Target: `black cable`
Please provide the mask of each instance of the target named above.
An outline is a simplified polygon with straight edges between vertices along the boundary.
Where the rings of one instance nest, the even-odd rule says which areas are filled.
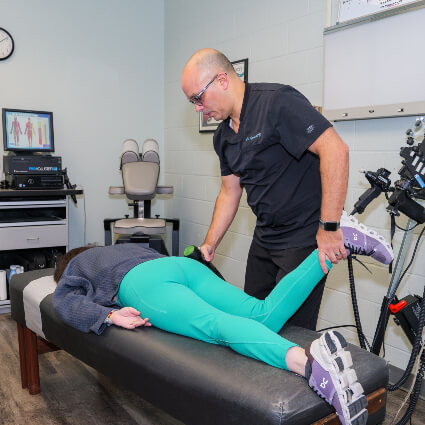
[[[356,325],[337,325],[335,326],[334,326],[323,328],[319,330],[315,331],[318,332],[322,332],[332,329],[342,328],[347,327],[352,327],[356,328]]]
[[[410,399],[409,405],[406,411],[401,419],[396,425],[405,425],[409,419],[411,424],[411,417],[413,413],[420,395],[424,375],[425,367],[425,356],[423,352],[420,361],[420,367],[416,379],[415,383]]]
[[[365,341],[367,342],[364,336],[362,329],[359,313],[357,300],[354,279],[351,255],[348,258],[348,268],[349,272],[350,288],[352,300],[353,310],[354,315],[357,329],[359,341],[361,348],[366,349]],[[422,236],[425,230],[425,225],[421,232],[415,245],[411,260],[399,279],[399,282],[401,282],[414,260],[419,243]],[[388,310],[390,305],[392,301],[392,298],[386,300],[386,304],[382,307],[386,313],[387,317],[383,317],[386,321],[389,314]],[[421,329],[420,333],[422,333],[423,326],[419,328]],[[415,360],[418,350],[416,350]],[[369,349],[370,351],[370,345],[368,344]],[[425,298],[425,291],[424,296]],[[413,348],[412,351],[413,354]]]
[[[421,239],[425,230],[425,226],[424,226],[418,237],[418,239],[415,244],[411,259],[408,265],[400,277],[399,281],[401,282],[405,275],[408,270],[413,262],[413,261],[415,257],[418,246]]]
[[[387,391],[394,391],[398,389],[403,385],[410,375],[414,365],[421,346],[423,329],[425,324],[425,286],[420,308],[419,323],[408,364],[401,378],[396,384],[387,386]],[[416,377],[415,383],[407,410],[397,425],[405,425],[409,420],[411,424],[411,418],[417,403],[420,393],[425,370],[425,354],[423,351],[420,361],[420,367]],[[357,301],[351,255],[348,258],[348,265],[351,295],[352,299],[353,309],[356,325],[360,346],[365,349],[367,340],[363,334]],[[398,284],[401,282],[412,264],[416,255],[417,248],[425,230],[424,226],[415,245],[410,262],[399,278]],[[397,225],[394,220],[395,227],[405,231],[412,231],[418,224],[418,223],[410,229],[404,229]],[[389,305],[393,299],[388,299],[383,308],[388,312]],[[326,330],[339,327],[353,327],[353,325],[343,325],[322,329]],[[369,350],[371,350],[369,343],[367,343]],[[384,352],[385,357],[385,347],[383,343]]]
[[[417,223],[409,229],[407,229],[403,228],[395,223],[395,228],[396,226],[399,230],[407,232],[412,230],[416,228],[419,224],[420,223]]]
[[[333,326],[320,329],[315,332],[323,332],[328,330],[342,328],[351,327],[356,328],[356,329],[359,333],[359,330],[356,325],[335,325],[337,326]],[[370,351],[371,347],[370,344],[366,338],[362,331],[362,335],[367,346],[369,351]]]
[[[394,391],[398,389],[403,385],[410,375],[420,348],[422,337],[422,332],[425,322],[425,286],[424,288],[424,292],[421,304],[421,308],[419,318],[419,325],[417,331],[415,342],[414,342],[410,358],[406,369],[403,375],[397,383],[387,387],[388,391]],[[351,256],[348,257],[348,262],[350,286],[354,314],[360,345],[363,349],[366,349],[365,342],[360,320],[356,295]],[[425,226],[421,232],[415,245],[411,260],[399,279],[400,283],[414,260],[419,242],[425,229]],[[392,300],[388,300],[384,308],[387,311]]]
[[[420,306],[419,323],[418,328],[416,331],[416,337],[413,345],[411,354],[406,369],[403,374],[403,375],[396,384],[387,386],[387,390],[391,392],[396,390],[400,388],[406,381],[410,375],[412,370],[421,346],[422,338],[422,334],[425,322],[425,286],[422,300]]]
[[[394,391],[398,389],[403,385],[410,375],[420,348],[422,337],[422,333],[425,322],[425,286],[424,289],[424,293],[422,298],[421,307],[419,318],[419,323],[415,340],[412,349],[411,355],[406,369],[403,375],[396,384],[387,386],[388,391]],[[348,258],[348,264],[351,294],[352,298],[353,309],[360,345],[364,349],[366,349],[364,334],[362,330],[357,301],[355,287],[351,255]],[[425,226],[421,232],[415,245],[411,260],[399,279],[400,283],[414,260],[419,242],[425,229]],[[388,299],[386,304],[383,308],[387,311],[392,300]]]
[[[396,384],[387,386],[387,391],[395,391],[401,387],[409,377],[412,370],[421,346],[422,338],[422,334],[425,322],[425,286],[420,308],[419,323],[410,358],[404,374]],[[420,360],[420,366],[416,378],[413,390],[410,399],[409,406],[401,419],[396,425],[404,425],[408,422],[412,423],[411,418],[420,395],[425,369],[425,354],[423,351]],[[401,282],[414,260],[419,242],[424,232],[425,226],[421,232],[415,245],[411,260],[406,268],[400,277],[399,282]]]
[[[361,348],[366,349],[364,334],[362,328],[359,312],[356,294],[354,278],[352,260],[351,254],[347,259],[348,261],[348,269],[349,273],[350,289],[352,300],[353,310],[360,346]]]

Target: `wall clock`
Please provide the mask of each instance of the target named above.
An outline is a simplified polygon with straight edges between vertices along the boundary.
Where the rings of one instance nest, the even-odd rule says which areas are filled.
[[[9,58],[12,54],[14,50],[14,41],[10,33],[4,29],[0,27],[0,61]]]

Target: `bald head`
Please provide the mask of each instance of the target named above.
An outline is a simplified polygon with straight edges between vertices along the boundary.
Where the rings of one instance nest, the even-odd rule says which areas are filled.
[[[186,80],[196,81],[197,83],[208,78],[210,78],[214,75],[224,71],[230,78],[238,77],[231,63],[225,55],[219,51],[211,48],[204,48],[194,53],[188,61],[185,66],[182,73],[182,84]]]
[[[186,64],[185,68],[194,68],[201,73],[207,71],[215,74],[219,72],[235,73],[234,69],[231,63],[225,55],[219,51],[211,48],[206,48],[196,51]]]
[[[219,51],[211,48],[204,48],[194,53],[187,62],[182,72],[181,83],[182,89],[188,99],[199,96],[195,105],[196,112],[203,112],[204,117],[208,118],[212,117],[217,120],[225,119],[230,116],[234,119],[239,114],[239,110],[242,103],[245,86],[241,79],[237,75],[231,63],[225,55]]]

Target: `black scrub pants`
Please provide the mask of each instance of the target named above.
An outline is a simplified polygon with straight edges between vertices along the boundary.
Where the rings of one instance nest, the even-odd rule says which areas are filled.
[[[317,246],[313,246],[300,248],[291,248],[280,250],[269,250],[262,247],[253,240],[249,251],[246,270],[244,291],[249,295],[264,300],[282,278],[293,270],[306,259]],[[316,330],[316,326],[327,275],[325,275],[320,281],[302,305],[286,323],[313,330]]]

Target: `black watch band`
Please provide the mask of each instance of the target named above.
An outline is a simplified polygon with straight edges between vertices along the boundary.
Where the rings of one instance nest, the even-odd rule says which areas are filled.
[[[320,227],[326,231],[337,231],[340,227],[340,223],[335,221],[322,221],[320,218],[319,223]]]

